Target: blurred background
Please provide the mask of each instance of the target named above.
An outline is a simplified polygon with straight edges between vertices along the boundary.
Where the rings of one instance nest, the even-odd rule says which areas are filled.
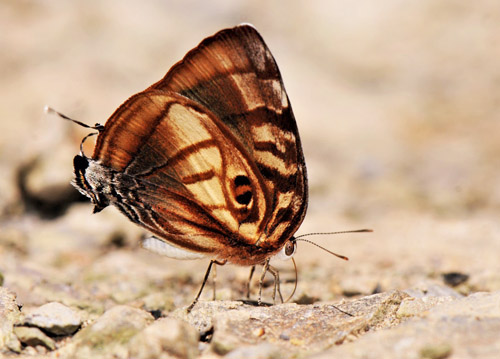
[[[468,1],[453,0],[311,1],[127,1],[3,0],[0,6],[0,280],[28,306],[54,300],[91,307],[98,312],[109,305],[161,297],[175,305],[188,305],[200,283],[207,263],[174,261],[145,252],[136,245],[144,231],[130,223],[113,208],[92,216],[90,202],[81,200],[69,185],[72,175],[72,161],[87,130],[42,111],[46,104],[73,118],[89,124],[103,123],[124,100],[160,79],[174,63],[206,37],[224,28],[248,21],[260,31],[278,62],[298,123],[309,173],[310,195],[308,216],[298,233],[373,228],[375,233],[313,237],[309,239],[351,258],[346,263],[302,242],[295,257],[299,267],[299,287],[295,299],[304,301],[329,300],[398,288],[404,289],[432,281],[442,281],[442,274],[457,272],[465,275],[460,291],[500,290],[499,236],[500,190],[500,2],[494,0]],[[240,298],[248,272],[245,268],[219,268],[219,295],[221,299]],[[291,263],[277,263],[285,280],[294,278]],[[282,290],[290,292],[291,283]]]

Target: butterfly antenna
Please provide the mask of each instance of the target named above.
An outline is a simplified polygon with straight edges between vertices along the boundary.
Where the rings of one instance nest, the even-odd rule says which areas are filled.
[[[296,291],[298,283],[298,273],[296,263],[293,257],[291,259],[294,266],[295,274],[295,283],[294,288],[292,292],[289,297],[285,300],[285,303],[289,302],[294,295]]]
[[[83,138],[80,144],[80,153],[83,157],[87,157],[84,154],[83,149],[83,145],[84,143],[89,137],[94,136],[98,134],[104,130],[104,126],[98,123],[97,122],[94,126],[90,126],[82,122],[73,119],[48,106],[45,106],[44,111],[47,114],[53,114],[58,116],[62,118],[63,119],[70,121],[79,125],[85,128],[93,129],[98,131],[99,132],[94,132],[87,135]]]
[[[357,230],[338,231],[334,232],[317,232],[304,234],[296,237],[294,238],[297,239],[302,238],[307,236],[320,235],[328,235],[337,234],[354,233],[358,233],[373,232],[373,230],[371,229],[361,229]]]
[[[104,126],[98,123],[97,123],[93,126],[91,126],[77,120],[75,120],[67,116],[48,106],[45,106],[44,111],[47,114],[54,114],[64,119],[75,123],[85,128],[93,129],[98,131],[101,132],[104,130]]]
[[[306,239],[301,238],[297,239],[296,237],[296,240],[298,240],[306,242],[316,246],[317,247],[339,258],[345,260],[349,260],[348,257],[335,253],[321,246],[314,242],[310,241]]]
[[[85,136],[82,140],[80,144],[80,155],[87,158],[84,153],[83,150],[83,145],[84,143],[88,138],[99,134],[98,132],[94,132]]]
[[[354,233],[358,233],[373,232],[373,230],[369,229],[362,229],[358,230],[339,231],[335,232],[322,232],[310,233],[302,235],[299,236],[294,239],[306,242],[318,247],[319,248],[339,258],[344,260],[348,260],[348,257],[335,253],[321,246],[316,243],[306,239],[303,238],[307,236],[318,235],[326,235],[337,234]]]

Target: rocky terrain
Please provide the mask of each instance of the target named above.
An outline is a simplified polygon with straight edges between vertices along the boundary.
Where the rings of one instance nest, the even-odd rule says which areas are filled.
[[[494,1],[371,1],[276,2],[128,1],[72,1],[11,0],[0,3],[0,75],[0,357],[22,358],[497,358],[500,351],[500,140],[500,62],[500,5]],[[307,239],[350,258],[344,262],[307,243],[299,243],[297,253],[298,287],[290,303],[259,306],[253,301],[244,301],[249,268],[226,265],[218,267],[216,301],[212,301],[212,280],[191,313],[186,312],[200,285],[208,264],[204,261],[176,261],[144,251],[137,243],[146,233],[111,208],[93,216],[90,203],[71,188],[72,161],[87,130],[42,112],[46,104],[86,124],[102,123],[127,98],[161,78],[171,65],[208,35],[241,22],[254,23],[277,58],[298,123],[309,173],[310,189],[309,212],[298,234],[372,227],[373,233],[312,236]],[[277,262],[285,298],[294,290],[295,274],[291,262]],[[273,276],[267,276],[263,296],[265,303],[272,302]],[[254,278],[250,299],[257,299],[258,283]],[[89,139],[84,151],[91,153],[93,143]]]

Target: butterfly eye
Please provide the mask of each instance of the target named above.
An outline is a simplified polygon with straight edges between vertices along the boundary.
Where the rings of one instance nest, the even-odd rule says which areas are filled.
[[[77,171],[81,171],[86,169],[89,165],[88,161],[85,157],[78,155],[76,156],[75,156],[73,161],[74,163],[74,167]]]
[[[296,250],[296,242],[294,241],[288,241],[284,247],[284,252],[287,257],[289,257],[293,256]]]
[[[293,257],[294,254],[296,250],[296,244],[295,240],[289,240],[275,256],[275,258],[282,260],[287,260]]]
[[[236,202],[241,205],[247,206],[250,204],[252,197],[252,192],[251,183],[248,177],[243,175],[239,175],[235,177],[234,181],[235,191],[234,189]]]
[[[91,186],[88,183],[85,176],[87,168],[89,167],[89,162],[84,156],[76,155],[73,160],[74,164],[74,168],[75,174],[74,184],[79,191],[83,194],[91,198],[90,194],[91,190]]]

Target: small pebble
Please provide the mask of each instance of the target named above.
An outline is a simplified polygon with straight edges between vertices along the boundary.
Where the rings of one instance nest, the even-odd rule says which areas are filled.
[[[37,327],[54,335],[71,335],[82,325],[82,319],[79,313],[72,309],[58,302],[51,302],[34,309],[28,311],[25,315],[24,324]]]
[[[14,333],[22,343],[28,346],[36,347],[41,345],[45,347],[50,350],[54,350],[56,347],[54,340],[49,337],[40,330],[40,329],[32,327],[25,327],[22,326],[14,328]]]
[[[279,338],[283,340],[288,341],[290,340],[290,336],[284,333],[280,334]]]

